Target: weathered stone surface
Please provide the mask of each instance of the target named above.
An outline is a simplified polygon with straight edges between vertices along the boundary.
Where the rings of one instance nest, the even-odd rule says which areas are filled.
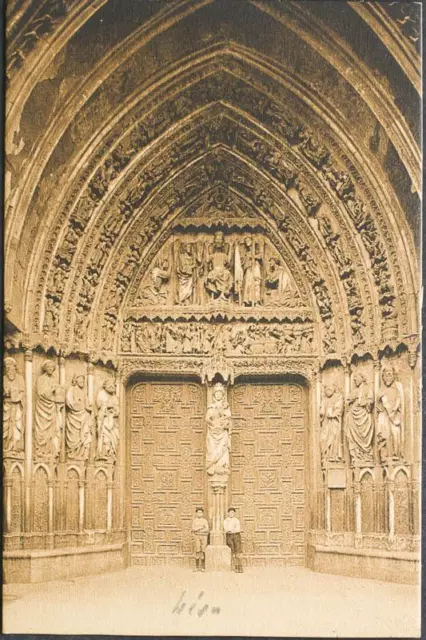
[[[217,545],[213,546],[209,545],[206,550],[205,557],[206,571],[231,571],[231,551],[229,547],[225,545]]]

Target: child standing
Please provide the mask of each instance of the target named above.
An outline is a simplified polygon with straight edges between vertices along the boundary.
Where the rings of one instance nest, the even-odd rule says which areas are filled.
[[[241,536],[241,527],[239,519],[235,515],[235,509],[231,507],[228,510],[228,516],[224,521],[224,528],[226,535],[226,543],[231,549],[232,557],[234,561],[233,566],[235,572],[243,573],[242,562],[241,557],[242,553]]]
[[[207,542],[209,531],[209,526],[207,521],[204,516],[204,508],[197,508],[192,524],[192,531],[194,535],[195,546],[196,564],[195,571],[205,571],[205,550],[207,546]]]

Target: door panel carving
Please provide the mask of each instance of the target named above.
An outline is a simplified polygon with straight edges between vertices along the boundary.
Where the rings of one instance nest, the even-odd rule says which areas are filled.
[[[231,392],[231,403],[233,422],[230,497],[241,519],[243,534],[243,551],[248,564],[264,566],[268,565],[305,564],[305,506],[307,407],[303,388],[293,384],[256,384],[237,385]]]
[[[184,565],[190,562],[192,554],[191,524],[195,507],[204,504],[204,419],[205,403],[204,392],[200,385],[181,382],[157,382],[138,384],[131,391],[131,482],[132,510],[131,515],[132,537],[131,551],[133,564],[171,564]]]

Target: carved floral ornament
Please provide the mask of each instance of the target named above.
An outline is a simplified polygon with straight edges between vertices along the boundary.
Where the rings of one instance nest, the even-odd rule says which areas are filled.
[[[370,257],[370,265],[377,283],[377,292],[374,297],[379,296],[384,326],[394,327],[396,322],[395,291],[387,256],[375,222],[355,192],[354,183],[344,171],[334,169],[330,154],[303,127],[294,125],[288,120],[280,107],[264,99],[261,110],[252,98],[247,108],[255,111],[258,117],[274,114],[272,120],[275,135],[280,134],[281,142],[286,141],[286,152],[303,160],[307,169],[307,181],[294,172],[290,160],[284,159],[283,152],[271,148],[269,140],[260,140],[246,129],[238,137],[230,129],[230,124],[216,125],[212,134],[210,130],[188,142],[188,156],[184,147],[182,162],[188,162],[194,149],[199,154],[199,149],[216,138],[235,145],[241,138],[243,146],[271,177],[288,194],[291,189],[302,213],[311,220],[310,225],[315,225],[334,269],[338,272],[343,290],[342,296],[349,298],[349,316],[355,341],[362,341],[363,325],[366,321],[365,302],[352,302],[366,287],[357,285],[357,272],[360,268],[361,257],[347,257],[347,243],[341,235],[342,230],[334,224],[327,213],[321,213],[321,200],[309,184],[314,174],[316,182],[321,177],[321,189],[330,188],[342,211],[352,219],[352,235],[354,225]],[[116,184],[118,175],[131,163],[132,149],[124,151],[122,146],[120,152],[116,150],[115,161],[107,159],[101,172],[97,172],[89,184],[87,191],[79,200],[79,210],[73,212],[63,248],[56,254],[54,271],[49,278],[49,287],[45,300],[44,330],[54,331],[59,321],[59,311],[67,282],[67,275],[73,271],[72,264],[78,241],[87,237],[83,232],[97,202],[109,194],[110,184]],[[128,194],[113,192],[117,207],[117,222],[109,220],[109,226],[93,238],[89,236],[86,246],[94,246],[91,252],[83,248],[79,258],[92,255],[83,282],[95,292],[100,282],[104,282],[102,255],[121,236],[126,226],[135,216],[134,209],[140,207],[150,197],[155,197],[155,184],[161,185],[161,176],[169,175],[175,161],[172,154],[163,154],[169,165],[154,164],[146,175],[133,183],[126,179]],[[87,316],[95,294],[82,294],[80,289],[78,301],[69,298],[69,308],[77,307],[78,315]],[[235,101],[249,98],[243,87],[232,87],[231,79],[222,89],[231,93]],[[256,197],[257,208],[263,207],[269,214],[268,191],[251,194],[252,201]],[[175,192],[177,200],[171,205],[178,208],[185,197],[184,186]],[[182,110],[194,108],[194,102],[189,101],[189,105],[183,102]],[[227,208],[224,193],[218,207]],[[72,296],[77,283],[73,281],[73,286],[66,293]],[[146,234],[147,241],[156,232],[155,228]],[[135,263],[140,260],[135,247]]]

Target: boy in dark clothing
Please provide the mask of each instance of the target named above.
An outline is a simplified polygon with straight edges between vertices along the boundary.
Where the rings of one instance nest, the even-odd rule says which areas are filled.
[[[192,523],[192,530],[194,537],[195,544],[196,566],[195,571],[205,571],[205,550],[207,546],[207,542],[209,531],[209,526],[207,521],[204,516],[204,510],[201,508],[197,508],[195,516]]]

